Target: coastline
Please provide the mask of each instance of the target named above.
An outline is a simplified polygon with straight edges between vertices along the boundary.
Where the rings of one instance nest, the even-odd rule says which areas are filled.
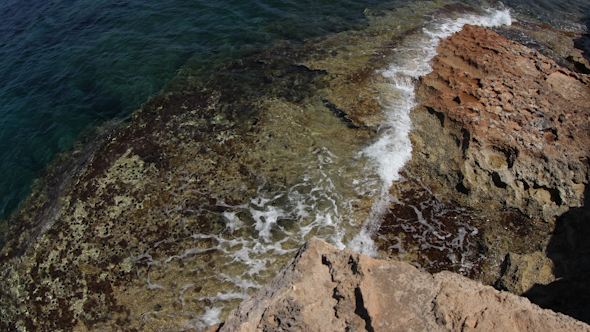
[[[589,266],[585,261],[588,251],[585,239],[590,231],[585,223],[590,213],[587,185],[589,177],[587,159],[590,83],[587,76],[559,67],[550,59],[484,28],[466,25],[462,30],[441,43],[433,63],[434,71],[422,78],[417,89],[422,104],[412,110],[414,158],[406,167],[405,179],[394,186],[398,200],[380,228],[380,249],[389,252],[393,260],[376,261],[347,249],[340,250],[316,238],[309,240],[275,278],[231,313],[225,322],[211,326],[208,332],[296,329],[304,331],[351,329],[362,331],[466,331],[505,330],[528,331],[590,331],[587,298],[590,287],[586,279]],[[472,276],[495,288],[487,287],[448,271],[454,268],[451,261],[469,253],[454,253],[452,246],[444,248],[445,242],[466,241],[469,235],[465,228],[472,225],[470,231],[485,249],[486,258]],[[458,235],[433,244],[444,247],[433,251],[415,249],[411,239],[430,234],[441,237],[442,225],[458,224]],[[534,104],[523,102],[534,95],[538,104],[551,99],[551,108],[541,106],[536,113],[526,109]],[[551,130],[530,126],[546,118],[559,121]],[[552,161],[562,163],[587,163],[568,167],[564,165],[536,167]],[[545,187],[533,184],[513,187],[514,182],[545,181]],[[445,216],[445,208],[456,212],[458,204],[468,212]],[[523,126],[511,131],[505,129],[516,120]],[[529,139],[514,140],[507,134],[525,136]],[[553,195],[538,195],[539,191],[555,190]],[[437,267],[424,265],[428,261],[441,263]],[[545,145],[538,145],[539,132]],[[421,204],[422,210],[407,208]],[[559,172],[566,167],[571,173]],[[537,92],[544,88],[543,98]],[[429,209],[438,211],[428,216]],[[518,65],[529,61],[531,66]],[[503,172],[513,172],[512,178]],[[480,181],[488,173],[490,178]]]
[[[32,237],[36,241],[29,247],[26,233],[2,250],[2,308],[12,308],[4,314],[4,323],[21,317],[20,325],[32,330],[36,324],[56,329],[74,327],[78,329],[126,327],[149,329],[164,324],[175,324],[166,314],[194,306],[193,313],[211,313],[214,294],[206,294],[202,288],[214,287],[215,279],[198,274],[217,265],[214,249],[221,251],[246,244],[218,237],[233,221],[232,233],[244,232],[244,216],[235,208],[248,204],[252,197],[260,197],[259,203],[291,186],[307,170],[294,162],[294,156],[314,146],[313,156],[329,157],[310,136],[333,147],[344,146],[341,157],[354,158],[343,150],[369,144],[382,120],[382,106],[376,100],[375,86],[383,83],[374,73],[385,64],[384,56],[402,36],[380,30],[342,34],[337,39],[345,48],[333,53],[334,40],[317,38],[300,48],[287,44],[228,65],[220,76],[214,79],[183,83],[191,93],[178,92],[154,97],[133,115],[132,122],[109,132],[109,142],[92,150],[92,162],[81,163],[80,174],[65,195],[59,197],[61,221]],[[278,242],[285,245],[281,259],[270,261],[270,270],[278,270],[300,244],[284,235]],[[284,133],[319,124],[335,128],[319,136],[316,131],[294,138]],[[456,177],[447,184],[428,183],[421,188],[435,189],[439,186],[445,194],[457,188]],[[364,220],[370,212],[370,202],[359,202],[354,220]],[[195,272],[166,275],[165,263]],[[499,250],[487,269],[496,271],[506,251]],[[203,321],[195,321],[195,314],[176,323],[203,328]],[[359,50],[367,44],[355,46],[354,41],[372,39],[373,53]],[[23,216],[21,225],[41,227],[32,216]],[[229,302],[236,306],[246,296],[229,292]],[[454,193],[449,200],[471,207],[460,194]],[[415,155],[425,150],[415,148],[413,161],[417,166],[422,160]],[[489,284],[499,277],[488,272],[490,277],[479,278]],[[273,277],[266,273],[254,280],[263,283]],[[183,295],[190,290],[193,303],[185,304]],[[272,215],[270,209],[250,209],[265,213],[266,222]],[[259,190],[263,181],[270,196],[261,196]],[[265,243],[264,224],[260,223],[260,242]],[[169,301],[165,304],[157,303],[152,292]],[[516,230],[503,236],[509,240],[519,233],[518,224]],[[541,220],[534,222],[546,228],[540,237],[546,237],[549,231]],[[433,126],[438,120],[435,114],[425,121]],[[397,190],[417,183],[401,181]],[[201,286],[190,279],[196,276],[205,280]],[[277,219],[277,225],[290,231],[289,226]],[[245,72],[249,75],[248,85],[241,82]],[[170,229],[178,229],[172,240],[168,235]],[[18,314],[22,307],[32,311],[24,315]],[[245,293],[253,293],[257,287],[247,287]],[[197,257],[195,262],[182,261],[188,257]],[[228,284],[217,290],[229,291]],[[308,108],[319,109],[318,113],[309,112]],[[175,298],[183,298],[180,308]],[[15,307],[10,300],[21,301]],[[242,265],[232,269],[249,269]],[[181,281],[169,285],[172,279]],[[346,52],[357,56],[351,59]]]

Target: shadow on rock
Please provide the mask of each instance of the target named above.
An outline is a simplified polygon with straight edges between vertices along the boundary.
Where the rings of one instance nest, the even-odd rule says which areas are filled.
[[[574,46],[578,49],[582,51],[582,57],[590,64],[590,9],[587,9],[587,14],[583,21],[586,28],[586,33],[582,34],[578,39],[574,39]],[[586,74],[590,74],[590,69],[581,61],[574,61],[577,59],[569,59],[574,60],[573,63],[577,70],[581,72]]]
[[[569,315],[579,320],[590,323],[590,240],[590,191],[590,186],[586,186],[584,194],[585,199],[583,207],[570,209],[557,220],[555,230],[547,248],[547,256],[554,261],[554,273],[557,280],[547,285],[535,285],[523,295],[539,306]]]

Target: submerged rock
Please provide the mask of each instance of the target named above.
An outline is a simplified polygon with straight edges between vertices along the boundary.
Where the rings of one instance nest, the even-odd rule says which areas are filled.
[[[590,331],[590,326],[567,316],[540,308],[524,298],[494,289],[450,272],[443,272],[432,275],[403,262],[377,260],[346,249],[340,250],[317,238],[312,238],[299,251],[294,259],[284,266],[276,277],[232,312],[224,324],[212,327],[209,331],[358,331],[568,331]]]

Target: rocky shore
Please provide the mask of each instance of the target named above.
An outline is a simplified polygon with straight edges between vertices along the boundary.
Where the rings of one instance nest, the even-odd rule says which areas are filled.
[[[284,266],[277,276],[256,294],[242,303],[229,317],[225,323],[211,327],[207,332],[252,331],[546,331],[590,331],[590,326],[567,316],[542,309],[523,298],[482,285],[474,281],[449,272],[441,272],[431,276],[404,262],[376,260],[349,250],[340,250],[314,237],[302,247],[293,260]]]
[[[500,330],[523,331],[588,331],[590,326],[566,316],[542,309],[525,299],[496,289],[527,297],[536,304],[562,312],[587,322],[590,318],[588,271],[588,246],[584,240],[589,235],[588,164],[590,136],[590,78],[581,72],[571,71],[542,54],[482,27],[466,26],[463,30],[441,43],[433,63],[433,73],[421,78],[417,89],[421,104],[412,111],[414,155],[406,170],[410,175],[414,174],[439,202],[453,208],[459,206],[471,209],[472,222],[481,230],[477,240],[488,258],[480,264],[485,272],[474,276],[496,288],[487,287],[449,272],[439,272],[432,275],[395,261],[377,261],[346,250],[340,251],[319,240],[311,240],[281,272],[258,293],[241,304],[223,324],[212,327],[209,331],[287,331],[342,330],[346,327],[356,331],[479,331]],[[400,239],[401,229],[391,230],[398,217],[407,218],[408,212],[394,206],[381,227],[380,234],[389,234],[388,240],[377,239],[381,249],[393,257],[429,268],[425,261],[446,260],[426,251],[410,256],[412,242]],[[418,196],[416,181],[407,180],[395,185],[392,192],[399,197]],[[588,66],[579,50],[570,49],[570,58]],[[497,31],[509,35],[522,26]]]
[[[492,30],[470,25],[439,44],[431,73],[419,79],[416,89],[418,106],[411,111],[413,157],[389,192],[395,197],[372,235],[382,261],[348,251],[340,251],[318,239],[311,240],[291,259],[304,240],[334,232],[334,228],[314,228],[313,217],[281,217],[293,193],[320,201],[314,194],[327,171],[359,173],[364,165],[337,164],[355,158],[355,151],[373,142],[384,120],[381,96],[388,81],[381,75],[394,49],[407,37],[418,33],[424,18],[411,8],[406,13],[367,12],[368,28],[305,41],[301,46],[281,42],[250,57],[221,65],[208,76],[192,76],[189,68],[171,82],[165,92],[147,101],[127,123],[106,126],[94,140],[53,163],[46,177],[10,221],[0,257],[0,329],[8,331],[203,330],[219,319],[226,320],[220,331],[313,331],[323,329],[365,331],[396,330],[454,330],[587,331],[590,320],[589,205],[590,83],[586,54],[575,48],[571,36],[549,29],[521,24]],[[342,190],[337,195],[350,195],[349,229],[336,230],[355,234],[370,214],[373,202],[344,181],[327,181]],[[434,8],[436,16],[472,13],[460,5]],[[514,38],[540,38],[538,50],[527,47]],[[330,197],[311,207],[322,209],[335,199]]]
[[[590,266],[583,261],[589,249],[583,239],[588,233],[588,193],[586,188],[589,180],[590,130],[590,78],[581,72],[571,71],[538,52],[483,28],[467,25],[462,31],[441,43],[433,63],[434,72],[421,79],[418,89],[423,104],[414,110],[414,124],[413,141],[416,151],[410,166],[444,189],[442,193],[461,205],[484,211],[496,211],[478,223],[482,231],[480,242],[486,248],[488,272],[481,280],[498,288],[525,295],[545,307],[551,307],[588,321],[590,304],[580,294],[589,294],[588,284],[583,280]],[[572,47],[570,59],[577,58],[587,64],[579,51]],[[506,227],[491,229],[489,223],[500,223]],[[501,277],[493,272],[492,266],[500,266]],[[498,32],[510,35],[506,28]]]

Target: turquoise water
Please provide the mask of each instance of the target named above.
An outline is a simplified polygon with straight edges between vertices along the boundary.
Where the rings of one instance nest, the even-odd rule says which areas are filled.
[[[111,119],[128,115],[150,96],[158,93],[184,63],[190,60],[192,67],[212,68],[215,63],[238,58],[280,39],[298,41],[311,37],[362,27],[365,8],[394,8],[403,1],[272,0],[237,1],[167,0],[142,1],[132,0],[62,0],[50,1],[28,0],[23,1],[5,0],[0,5],[0,133],[0,218],[7,218],[30,191],[33,181],[56,153],[70,146],[82,130]],[[548,0],[534,2],[508,1],[503,4],[512,10],[515,18],[524,17],[567,30],[580,30],[589,15],[590,1]],[[503,6],[497,2],[466,1],[475,6]]]
[[[5,1],[0,4],[0,78],[3,83],[0,89],[0,139],[2,143],[0,149],[0,216],[7,217],[28,193],[32,181],[56,152],[69,146],[83,129],[109,119],[128,115],[150,96],[156,94],[184,63],[190,58],[206,67],[212,62],[228,60],[252,49],[279,39],[299,39],[349,28],[349,22],[357,23],[362,11],[355,2],[342,2],[338,9],[323,2],[259,2],[227,1],[223,2],[193,1],[114,1],[110,0],[74,1],[61,0],[49,2],[29,0],[25,1]],[[314,12],[315,16],[301,15]]]

